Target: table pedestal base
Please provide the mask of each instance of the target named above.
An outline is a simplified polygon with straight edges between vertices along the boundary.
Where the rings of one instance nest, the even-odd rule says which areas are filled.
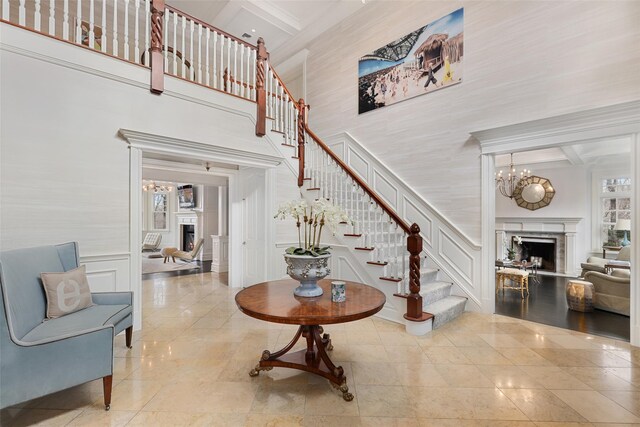
[[[282,349],[274,353],[264,350],[260,361],[248,374],[253,377],[259,375],[259,371],[268,371],[276,367],[283,367],[307,371],[325,377],[331,382],[332,386],[342,392],[344,400],[349,401],[353,400],[353,394],[349,393],[343,368],[332,363],[327,353],[333,349],[329,333],[323,335],[323,328],[318,325],[300,326],[292,341]],[[307,340],[307,349],[288,353],[302,336]]]

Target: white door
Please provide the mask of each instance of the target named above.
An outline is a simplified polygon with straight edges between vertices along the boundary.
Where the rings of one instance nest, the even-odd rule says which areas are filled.
[[[242,201],[242,233],[243,273],[242,278],[243,286],[249,286],[266,280],[266,225],[265,198],[266,190],[264,169],[246,168],[239,172],[239,183]]]

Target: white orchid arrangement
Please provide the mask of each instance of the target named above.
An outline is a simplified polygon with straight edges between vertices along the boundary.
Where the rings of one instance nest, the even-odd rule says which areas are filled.
[[[511,246],[507,248],[507,251],[510,259],[514,259],[516,254],[516,250],[513,248],[513,244],[511,244]],[[513,238],[513,239],[519,247],[520,246],[522,245],[522,237],[517,235],[516,234]]]
[[[335,235],[338,225],[349,220],[347,213],[340,207],[333,204],[327,199],[321,198],[310,204],[305,200],[301,199],[288,202],[280,206],[277,213],[274,218],[283,220],[289,218],[295,219],[298,232],[299,246],[286,249],[285,253],[292,255],[304,255],[319,256],[329,254],[330,246],[320,247],[320,242],[323,228],[326,224]]]

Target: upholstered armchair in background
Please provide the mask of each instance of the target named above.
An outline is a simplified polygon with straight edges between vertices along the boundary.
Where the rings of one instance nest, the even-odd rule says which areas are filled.
[[[204,242],[204,238],[198,238],[194,245],[193,250],[189,252],[177,250],[170,255],[174,258],[178,258],[188,262],[194,261],[202,248]]]
[[[587,272],[592,271],[603,273],[607,273],[606,272],[605,266],[609,260],[604,258],[596,257],[589,257],[586,263],[581,263],[582,271],[581,276],[584,277]],[[630,246],[622,248],[617,255],[616,260],[630,262]]]
[[[142,251],[153,251],[158,249],[162,240],[162,235],[159,233],[147,233],[144,239],[142,246]]]
[[[593,303],[595,308],[629,316],[630,314],[630,270],[614,269],[611,274],[602,273],[594,271],[587,272],[584,276],[584,280],[593,283],[595,292]]]

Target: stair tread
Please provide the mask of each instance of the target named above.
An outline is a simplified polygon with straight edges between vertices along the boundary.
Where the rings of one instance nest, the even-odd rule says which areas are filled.
[[[457,305],[467,302],[468,298],[455,295],[451,295],[427,305],[423,307],[423,310],[428,312],[434,314],[434,316],[447,310]]]
[[[449,287],[453,286],[451,282],[441,281],[432,281],[434,282],[425,283],[421,283],[421,285],[420,294],[427,293],[443,288]]]

